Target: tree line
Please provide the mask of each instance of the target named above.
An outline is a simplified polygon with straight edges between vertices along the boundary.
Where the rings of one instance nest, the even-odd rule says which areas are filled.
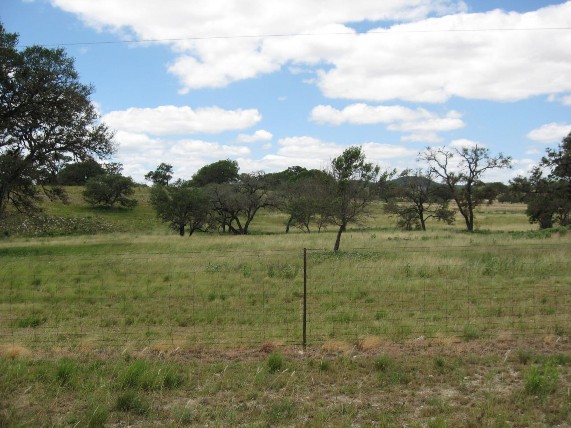
[[[361,147],[349,147],[323,170],[308,170],[296,165],[278,173],[240,173],[236,160],[223,160],[204,166],[189,180],[172,181],[173,168],[164,162],[144,177],[152,183],[151,202],[159,218],[183,235],[200,230],[247,235],[256,216],[263,209],[279,210],[287,214],[286,233],[293,227],[309,232],[313,226],[320,230],[331,225],[337,229],[334,249],[339,250],[341,237],[349,224],[358,223],[367,215],[371,202],[380,199],[384,201],[385,212],[394,217],[400,228],[426,230],[428,221],[435,220],[451,224],[459,214],[468,232],[475,228],[475,210],[479,205],[495,200],[527,203],[527,217],[542,228],[570,225],[571,197],[571,132],[556,149],[549,149],[529,177],[516,177],[507,185],[500,183],[483,183],[483,176],[487,171],[511,167],[511,158],[502,154],[494,155],[485,147],[445,148],[428,148],[418,155],[423,168],[403,171],[398,177],[395,171],[384,171],[366,159]],[[102,123],[90,98],[94,87],[81,83],[71,58],[63,50],[34,46],[18,50],[18,35],[6,32],[0,22],[0,220],[15,211],[25,215],[38,211],[41,196],[67,201],[63,185],[84,185],[84,200],[94,206],[133,208],[138,202],[132,197],[136,183],[122,174],[122,165],[104,162],[114,153],[113,133]]]

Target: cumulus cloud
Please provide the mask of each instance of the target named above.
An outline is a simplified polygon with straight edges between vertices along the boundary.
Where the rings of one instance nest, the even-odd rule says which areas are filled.
[[[151,137],[145,134],[120,131],[114,136],[118,146],[118,150],[114,157],[116,161],[123,163],[125,167],[125,173],[142,182],[144,174],[153,169],[162,162],[172,165],[174,169],[176,177],[188,179],[201,167],[207,164],[221,159],[246,157],[251,156],[251,150],[247,146],[229,145],[217,142],[194,139],[167,139]]]
[[[309,119],[322,124],[340,125],[345,123],[362,125],[367,124],[387,124],[387,130],[411,133],[402,137],[403,141],[440,142],[437,132],[449,131],[459,129],[465,126],[460,113],[454,110],[450,111],[444,116],[440,116],[423,108],[413,109],[401,106],[373,106],[361,103],[356,103],[339,110],[329,105],[320,105],[313,108]]]
[[[137,39],[159,39],[171,47],[176,56],[167,69],[180,79],[182,92],[204,87],[221,87],[236,81],[274,72],[285,66],[295,69],[310,67],[316,74],[314,81],[327,97],[379,102],[397,99],[420,102],[442,102],[452,97],[508,101],[520,100],[537,95],[571,93],[571,54],[568,47],[571,43],[571,33],[567,31],[534,31],[529,29],[548,27],[567,27],[571,13],[571,1],[525,13],[494,11],[468,14],[464,2],[452,0],[389,0],[381,2],[332,0],[328,2],[297,0],[255,0],[248,2],[196,0],[190,4],[167,0],[158,3],[151,0],[139,0],[136,9],[126,0],[52,0],[52,4],[78,16],[94,28],[111,31]],[[350,25],[363,21],[379,23],[379,27],[365,33],[357,33]],[[401,22],[386,28],[382,22]]]
[[[238,130],[251,127],[261,120],[261,116],[257,109],[248,109],[226,110],[216,107],[199,108],[195,110],[187,106],[180,107],[174,106],[161,106],[154,108],[130,108],[126,110],[109,112],[103,116],[102,120],[112,128],[132,132],[147,133],[155,135],[174,135],[204,133],[209,134],[219,133],[230,130]]]
[[[566,136],[571,132],[571,124],[561,123],[549,123],[531,131],[527,134],[527,138],[533,141],[543,143],[550,143],[559,142]]]
[[[274,137],[271,133],[265,130],[257,130],[254,134],[250,135],[251,134],[241,134],[237,137],[238,142],[244,143],[248,143],[263,142],[269,141]]]

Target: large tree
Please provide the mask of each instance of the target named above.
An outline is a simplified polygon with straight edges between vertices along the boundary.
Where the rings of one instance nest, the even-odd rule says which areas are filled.
[[[467,231],[472,232],[474,229],[475,209],[486,199],[484,194],[480,190],[486,185],[482,180],[484,174],[493,169],[509,168],[511,164],[511,158],[502,154],[491,156],[489,149],[475,145],[476,146],[449,149],[445,148],[428,148],[419,155],[419,159],[427,162],[430,172],[440,179],[449,189],[460,213],[465,221]]]
[[[236,235],[244,235],[249,233],[249,228],[253,220],[260,209],[275,206],[274,198],[270,194],[268,185],[263,172],[248,173],[241,174],[238,182],[234,183],[213,183],[207,187],[213,209],[216,214],[216,218],[219,228],[223,231],[227,230]]]
[[[333,179],[330,193],[331,199],[329,216],[332,223],[339,227],[334,246],[334,252],[339,250],[342,233],[345,232],[349,223],[359,221],[366,213],[367,208],[376,196],[376,186],[380,171],[380,167],[367,162],[361,147],[353,146],[348,148],[339,156],[332,160],[328,172]]]
[[[53,181],[53,177],[63,164],[71,160],[83,160],[93,157],[105,158],[113,152],[112,134],[104,124],[98,122],[98,114],[90,99],[94,87],[80,83],[73,61],[62,49],[50,49],[34,45],[18,51],[18,35],[6,32],[4,26],[0,23],[0,162],[2,169],[0,176],[0,216],[4,215],[9,203],[13,203],[18,210],[27,211],[36,209],[35,201],[38,197],[37,187]],[[48,191],[48,195],[61,194]]]
[[[158,217],[164,222],[168,222],[171,228],[178,231],[180,236],[184,236],[186,226],[189,225],[189,237],[196,231],[200,230],[206,225],[208,220],[210,209],[209,197],[204,189],[192,187],[190,182],[178,180],[169,186],[155,184],[151,190],[151,194],[150,201],[156,212]]]
[[[83,186],[91,178],[105,173],[105,169],[95,160],[91,158],[85,159],[87,160],[67,164],[57,173],[57,183],[61,185],[70,186]]]
[[[519,177],[519,182],[526,184],[527,193],[525,199],[529,220],[533,223],[537,222],[542,229],[552,227],[554,223],[564,226],[571,225],[571,131],[562,141],[558,149],[547,149],[547,156],[543,157],[540,165],[533,170],[529,179]]]

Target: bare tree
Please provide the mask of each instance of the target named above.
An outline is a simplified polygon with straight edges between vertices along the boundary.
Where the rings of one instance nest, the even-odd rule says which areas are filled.
[[[427,162],[431,173],[440,178],[443,184],[448,187],[461,215],[465,221],[467,230],[471,232],[474,230],[474,209],[483,202],[482,193],[477,191],[483,186],[482,176],[489,170],[507,168],[511,167],[511,157],[500,154],[494,157],[490,155],[489,149],[475,145],[470,147],[448,149],[444,148],[428,148],[423,152],[419,154],[419,159]]]

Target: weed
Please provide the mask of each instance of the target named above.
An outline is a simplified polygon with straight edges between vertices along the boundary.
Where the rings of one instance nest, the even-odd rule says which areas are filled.
[[[330,362],[327,360],[322,358],[319,363],[319,370],[322,371],[328,371],[330,368]]]
[[[147,414],[150,410],[150,405],[148,401],[138,395],[135,391],[131,390],[127,390],[120,394],[117,398],[115,408],[120,411],[133,413],[141,415]]]
[[[290,399],[284,398],[276,401],[271,404],[267,412],[267,421],[269,426],[282,425],[292,419],[295,414],[295,405]]]
[[[517,357],[519,362],[526,365],[533,361],[534,359],[534,355],[532,351],[519,349],[517,352]]]
[[[77,371],[77,367],[76,363],[70,360],[66,359],[62,359],[57,362],[56,369],[56,377],[58,382],[60,386],[72,385],[74,380],[74,375]]]
[[[191,408],[185,407],[176,407],[173,412],[175,418],[179,425],[186,426],[192,425],[193,422],[195,422],[195,415]]]
[[[274,373],[278,371],[283,370],[282,369],[284,365],[284,359],[282,355],[280,353],[276,352],[272,352],[268,357],[267,361],[268,369],[270,373]]]
[[[109,416],[109,412],[106,406],[99,404],[93,404],[88,408],[86,416],[87,427],[92,428],[97,428],[104,427],[106,424]]]
[[[559,373],[556,367],[549,364],[542,364],[544,365],[531,367],[524,375],[524,389],[527,394],[544,397],[555,392],[559,384]]]
[[[478,328],[473,324],[467,324],[464,326],[463,333],[463,339],[468,342],[469,341],[475,340],[480,338],[481,334]]]
[[[47,317],[38,315],[30,315],[16,321],[16,326],[22,328],[33,328],[38,327],[47,322]]]
[[[378,379],[381,386],[387,386],[399,384],[407,384],[411,381],[411,377],[397,361],[388,355],[380,355],[375,361],[375,365],[379,373]]]

